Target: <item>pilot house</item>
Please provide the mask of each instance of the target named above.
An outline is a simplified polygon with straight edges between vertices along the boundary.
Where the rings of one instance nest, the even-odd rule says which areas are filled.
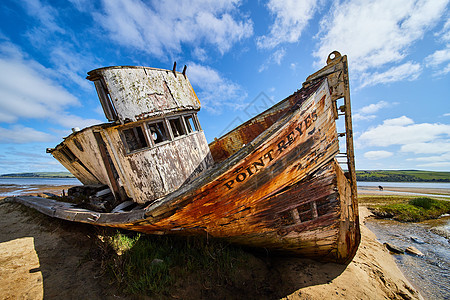
[[[108,67],[94,70],[88,73],[87,79],[93,81],[106,117],[111,122],[92,126],[81,130],[76,129],[57,146],[47,150],[79,180],[86,185],[94,185],[101,184],[108,185],[118,203],[131,198],[136,203],[144,203],[158,199],[176,190],[183,184],[191,181],[214,163],[205,137],[196,114],[200,109],[200,103],[185,73],[145,67]]]

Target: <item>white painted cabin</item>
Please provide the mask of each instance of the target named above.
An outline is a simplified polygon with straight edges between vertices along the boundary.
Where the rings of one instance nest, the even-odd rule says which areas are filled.
[[[137,203],[144,203],[158,199],[176,190],[184,184],[191,181],[213,164],[211,153],[196,114],[200,109],[200,103],[185,73],[145,67],[126,67],[110,67],[97,69],[88,73],[88,79],[94,82],[105,116],[111,122],[89,127],[73,133],[53,149],[47,149],[51,154],[85,185],[98,184],[107,184],[114,195],[116,200],[120,202],[130,198]]]

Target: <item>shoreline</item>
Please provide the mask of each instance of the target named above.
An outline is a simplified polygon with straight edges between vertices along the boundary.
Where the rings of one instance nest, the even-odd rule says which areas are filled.
[[[358,195],[369,195],[384,196],[401,195],[420,196],[435,197],[439,198],[446,199],[450,198],[450,188],[426,188],[404,187],[383,187],[383,190],[379,190],[379,188],[374,186],[364,186],[362,187],[358,187]]]

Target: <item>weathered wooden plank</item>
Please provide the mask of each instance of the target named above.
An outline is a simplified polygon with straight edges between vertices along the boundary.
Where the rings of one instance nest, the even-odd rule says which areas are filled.
[[[181,137],[175,131],[170,134],[173,141],[157,145],[148,136],[138,142],[149,146],[144,150],[125,148],[120,132],[130,127],[131,138],[125,144],[136,144],[133,139],[140,140],[141,130],[148,134],[148,128],[139,130],[128,125],[101,126],[100,131],[106,143],[106,147],[120,179],[121,187],[138,202],[153,200],[145,209],[124,213],[99,213],[77,210],[72,207],[34,204],[61,218],[100,225],[117,227],[157,234],[207,234],[241,244],[291,252],[312,257],[320,257],[345,263],[355,254],[359,241],[359,232],[354,174],[353,147],[348,148],[350,179],[349,181],[335,160],[339,147],[335,121],[337,98],[346,97],[345,106],[350,106],[346,58],[336,55],[325,68],[309,77],[301,90],[211,144],[211,152],[217,163],[211,169],[212,159],[201,131]],[[190,84],[175,72],[138,68],[105,68],[91,73],[91,80],[97,80],[94,75],[104,77],[115,106],[119,105],[121,122],[142,120],[132,125],[143,126],[150,116],[154,117],[181,109],[195,109],[194,98],[189,95]],[[346,119],[346,139],[352,139],[351,119]],[[133,110],[125,111],[128,105],[133,105]]]
[[[104,79],[114,107],[119,119],[123,122],[140,120],[152,117],[175,112],[181,110],[200,110],[200,103],[191,86],[188,79],[180,73],[175,73],[167,70],[139,67],[109,67],[91,71],[88,78],[92,80]]]

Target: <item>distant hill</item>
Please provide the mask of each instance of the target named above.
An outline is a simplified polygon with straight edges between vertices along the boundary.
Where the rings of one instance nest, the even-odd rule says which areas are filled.
[[[400,170],[396,171],[376,170],[370,171],[356,171],[356,175],[357,181],[369,181],[392,182],[450,182],[450,172],[418,171],[420,170]]]
[[[20,173],[6,174],[0,175],[0,177],[7,178],[75,178],[71,173],[67,172],[31,172],[29,173]]]

